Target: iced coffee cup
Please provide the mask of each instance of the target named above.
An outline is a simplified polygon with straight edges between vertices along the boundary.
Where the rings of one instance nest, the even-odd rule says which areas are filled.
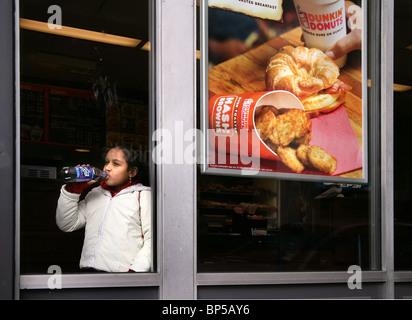
[[[302,31],[306,46],[310,48],[318,48],[324,52],[328,49],[332,47],[335,43],[346,35],[345,0],[294,0],[294,3]],[[347,56],[345,55],[335,61],[340,68],[344,66],[346,62]]]

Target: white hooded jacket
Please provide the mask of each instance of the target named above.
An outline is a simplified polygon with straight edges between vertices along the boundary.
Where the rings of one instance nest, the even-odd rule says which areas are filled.
[[[151,206],[151,189],[140,184],[134,184],[122,190],[114,196],[107,190],[100,186],[93,189],[87,194],[84,200],[79,201],[80,195],[66,190],[65,186],[62,187],[56,212],[56,222],[61,231],[70,232],[85,227],[85,237],[80,262],[80,268],[92,268],[109,272],[126,272],[130,270],[138,272],[150,271],[152,259],[151,240],[152,219]]]

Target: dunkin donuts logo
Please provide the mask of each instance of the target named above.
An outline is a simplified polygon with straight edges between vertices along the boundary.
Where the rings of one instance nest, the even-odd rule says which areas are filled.
[[[333,30],[343,25],[344,23],[344,16],[343,7],[337,10],[330,13],[322,14],[314,14],[303,11],[301,7],[298,5],[297,10],[301,26],[307,29],[315,31],[322,31]]]

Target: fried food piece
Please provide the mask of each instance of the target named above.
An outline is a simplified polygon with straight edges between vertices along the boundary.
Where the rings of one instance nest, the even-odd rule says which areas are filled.
[[[294,117],[294,118],[296,122],[296,131],[295,138],[296,140],[305,139],[307,135],[311,134],[312,130],[312,123],[310,119],[310,118],[305,111],[295,109],[297,110],[292,110],[288,112],[289,117]]]
[[[309,168],[315,169],[327,174],[332,174],[336,170],[337,162],[335,158],[331,155],[326,152],[325,150],[318,146],[311,146],[307,144],[302,144],[296,149],[297,158],[304,164],[306,168],[311,169]]]
[[[278,117],[276,124],[274,127],[274,129],[269,137],[269,138],[275,145],[282,146],[286,146],[290,144],[295,138],[294,123],[293,119],[283,115],[282,115]]]
[[[325,150],[318,146],[310,146],[310,147],[307,152],[307,156],[312,166],[316,169],[322,172],[327,174],[331,174],[336,170],[337,164],[336,158],[326,152]]]
[[[305,166],[306,167],[310,168],[311,166],[310,160],[309,160],[308,156],[308,152],[310,148],[310,145],[308,144],[300,144],[296,151],[297,157]]]
[[[308,145],[312,137],[312,124],[309,116],[303,110],[295,109],[284,109],[278,110],[271,106],[263,106],[256,115],[255,122],[256,129],[260,130],[260,135],[270,148],[276,152],[282,162],[294,172],[300,173],[307,169],[314,169],[326,174],[331,174],[336,170],[337,162],[335,158],[319,146],[314,146]]]
[[[295,139],[292,143],[296,146],[304,145],[308,145],[312,138],[312,134],[311,131],[306,134],[300,137]]]
[[[276,117],[275,113],[270,109],[273,109],[269,106],[263,106],[260,110],[260,111],[257,115],[255,121],[255,125],[257,130],[260,130],[260,136],[263,141],[267,140],[273,131],[276,123]]]
[[[282,146],[286,146],[290,144],[296,140],[304,139],[306,141],[306,136],[311,133],[312,128],[310,118],[303,110],[295,109],[289,109],[281,114],[276,118],[276,123],[273,129],[273,131],[269,138],[275,145]]]
[[[301,163],[297,157],[297,155],[296,150],[290,147],[283,147],[279,146],[277,150],[277,153],[283,163],[287,166],[293,171],[297,173],[301,173],[305,168],[305,166]]]

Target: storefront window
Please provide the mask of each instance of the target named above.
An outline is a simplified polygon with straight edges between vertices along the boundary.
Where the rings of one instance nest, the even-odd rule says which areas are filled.
[[[67,1],[54,3],[20,0],[20,162],[21,166],[20,193],[20,274],[46,274],[50,266],[58,266],[63,273],[73,273],[95,269],[112,272],[149,271],[153,270],[151,202],[149,190],[151,179],[149,128],[151,114],[149,102],[149,1]],[[65,187],[66,195],[61,194],[61,188],[65,184],[60,174],[62,168],[86,164],[108,171],[108,178],[103,185],[97,184],[72,183],[70,189]],[[130,212],[121,208],[115,212],[116,197],[130,189],[120,190],[126,183],[131,184],[136,195],[130,205]],[[97,253],[105,246],[108,252],[121,252],[117,255],[101,256]],[[56,211],[59,199],[70,199],[70,210],[63,208],[66,204],[59,203],[60,209]],[[121,181],[116,181],[115,165],[122,166]],[[91,208],[94,204],[98,215],[92,226]],[[128,149],[114,149],[121,152],[114,154],[106,150],[118,146]],[[76,207],[87,208],[77,215]],[[103,194],[110,198],[110,206],[106,203]],[[95,202],[87,197],[97,190],[93,195]],[[125,205],[124,199],[116,205]]]
[[[367,270],[371,270],[370,227],[370,193],[367,187],[359,185],[331,185],[320,183],[251,179],[211,176],[200,176],[198,215],[198,271],[202,272],[309,271],[343,271],[353,264]]]
[[[410,20],[406,14],[411,8],[411,3],[399,0],[395,0],[395,20],[394,57],[394,90],[394,141],[401,141],[410,135],[408,119],[411,114],[411,110],[407,107],[412,95],[412,83],[410,79],[411,69],[410,59],[412,58],[412,53],[411,49],[412,39],[408,31],[411,25]],[[400,270],[412,270],[412,252],[410,244],[411,243],[412,227],[411,207],[412,201],[412,173],[409,167],[409,161],[411,153],[408,147],[406,149],[403,143],[394,143],[394,185],[395,205],[394,209],[395,247],[395,269]]]
[[[260,154],[259,177],[250,173],[238,174],[239,165],[223,164],[211,161],[210,169],[218,171],[225,167],[223,175],[216,175],[212,170],[199,170],[198,181],[198,272],[264,272],[295,271],[347,271],[350,266],[357,266],[363,270],[379,270],[379,249],[379,209],[374,205],[379,197],[377,183],[379,174],[368,156],[376,155],[379,144],[378,137],[370,134],[375,128],[378,105],[366,98],[377,85],[371,71],[372,53],[376,51],[371,40],[365,36],[363,46],[358,46],[347,53],[347,60],[340,67],[339,79],[350,85],[345,102],[337,104],[338,108],[311,113],[312,135],[304,139],[295,139],[284,143],[270,132],[264,139],[261,130],[271,125],[276,128],[276,124],[264,122],[265,126],[260,127],[260,138],[274,151],[279,153],[279,158],[265,158]],[[302,36],[302,27],[297,15],[296,1],[282,1],[282,17],[265,19],[261,16],[253,18],[253,14],[242,14],[243,8],[234,4],[231,12],[219,11],[217,2],[209,1],[212,5],[206,9],[209,18],[207,49],[208,57],[208,91],[204,94],[213,108],[214,95],[236,95],[253,92],[267,91],[267,62],[284,47],[306,46]],[[346,163],[350,166],[341,172],[321,172],[314,170],[315,163],[301,169],[282,156],[281,149],[297,153],[298,144],[313,144],[316,134],[322,131],[323,140],[332,139],[334,128],[325,126],[317,128],[315,122],[334,118],[340,111],[348,113],[350,131],[354,138],[353,149],[362,150],[359,166],[352,155]],[[349,12],[358,13],[356,21],[353,15],[348,16],[352,24],[348,30],[364,31],[374,17],[372,7],[363,15],[365,21],[362,29],[362,9],[367,7],[365,1],[354,1]],[[231,128],[230,123],[223,127],[224,117],[209,110],[213,124],[209,129],[224,131]],[[348,154],[350,147],[340,147],[344,140],[336,139],[333,146],[324,146],[333,153],[339,149]],[[235,122],[246,114],[241,111],[234,115],[235,131],[243,124],[243,119]],[[274,118],[283,116],[286,112],[282,109],[273,111]],[[226,19],[232,19],[232,24],[218,23]],[[253,101],[254,97],[250,96],[250,110],[254,109]],[[337,156],[338,164],[343,162],[344,156]],[[341,135],[343,128],[340,120],[338,126]],[[306,112],[314,111],[304,104]],[[362,55],[367,53],[368,59],[363,60]],[[219,151],[213,160],[219,159]],[[367,88],[366,79],[371,79]],[[362,157],[369,160],[362,163]],[[293,90],[286,86],[283,90]],[[255,118],[253,125],[259,121]],[[229,48],[238,50],[222,50]],[[280,90],[276,87],[270,90]]]

